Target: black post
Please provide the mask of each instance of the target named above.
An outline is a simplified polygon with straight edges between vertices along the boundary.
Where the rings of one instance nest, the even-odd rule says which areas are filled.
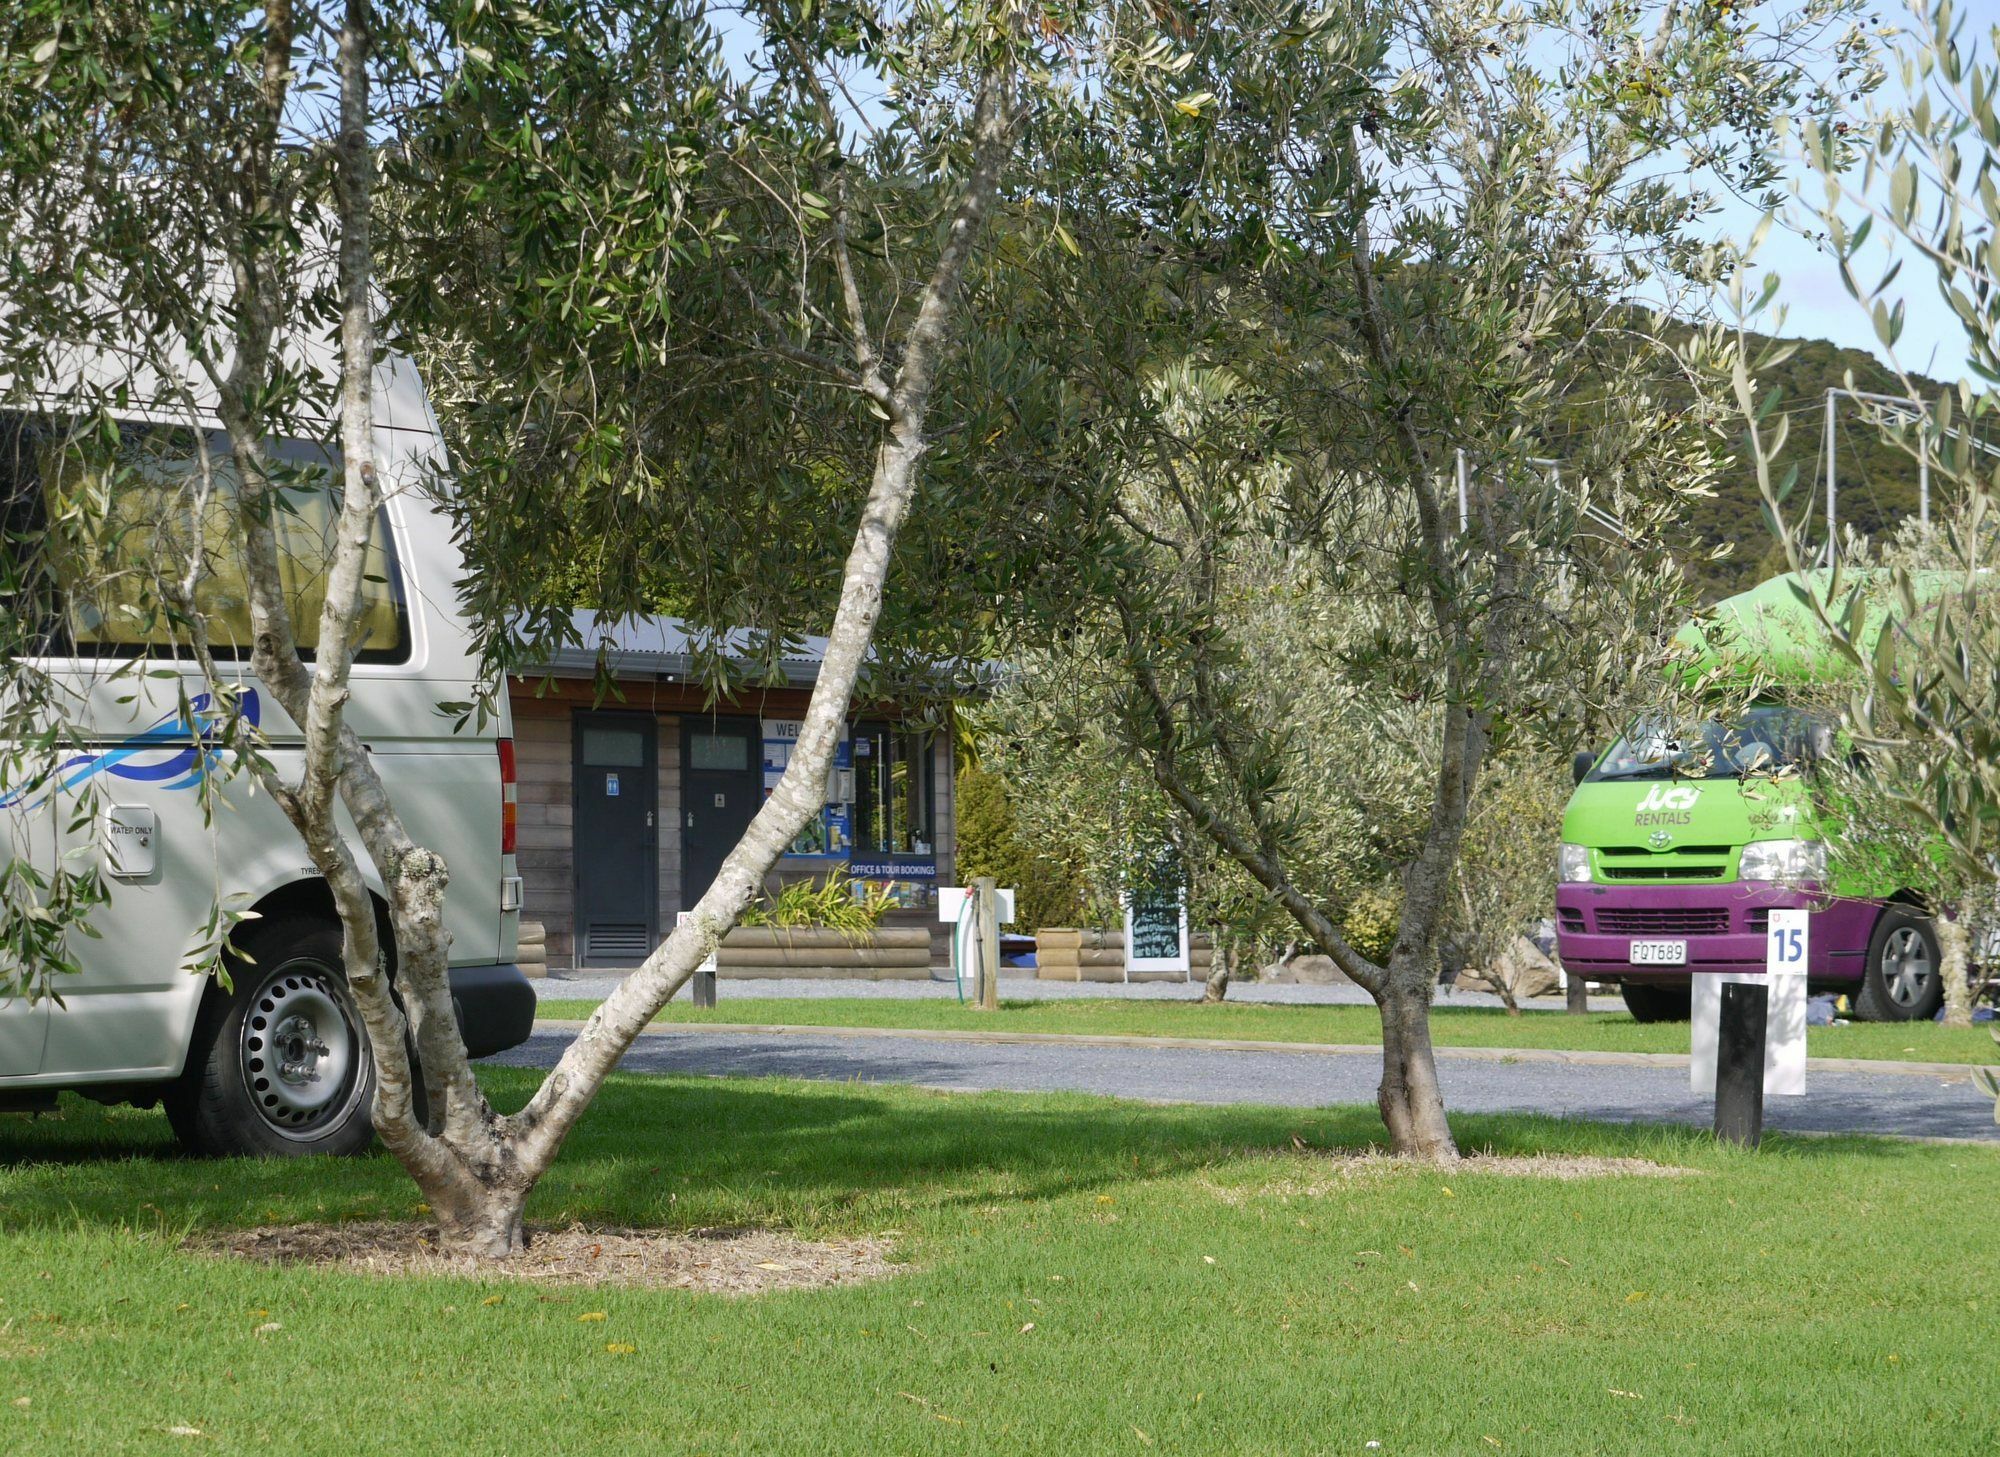
[[[1716,1065],[1714,1128],[1717,1138],[1755,1148],[1760,1143],[1763,1115],[1763,1086],[1769,992],[1763,984],[1729,983],[1721,986]]]
[[[697,1008],[714,1008],[717,1004],[717,974],[714,970],[698,969],[693,976],[692,996],[693,1006]]]

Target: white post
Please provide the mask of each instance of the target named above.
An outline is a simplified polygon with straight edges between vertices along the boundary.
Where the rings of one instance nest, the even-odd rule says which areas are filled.
[[[1826,565],[1834,566],[1836,553],[1836,476],[1835,459],[1836,437],[1836,391],[1830,387],[1827,392],[1825,429],[1827,462],[1825,487],[1826,493],[1826,520],[1827,540],[1825,554]]]
[[[1468,471],[1465,451],[1460,448],[1455,451],[1457,492],[1459,519],[1459,531],[1461,536],[1467,534],[1469,527],[1469,502]]]
[[[1920,432],[1919,487],[1920,497],[1919,502],[1920,524],[1927,529],[1930,521],[1929,499],[1930,489],[1930,476],[1928,456],[1927,414],[1919,420]]]

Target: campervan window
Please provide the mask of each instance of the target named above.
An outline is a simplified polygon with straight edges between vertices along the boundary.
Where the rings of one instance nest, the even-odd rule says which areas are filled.
[[[46,538],[47,563],[60,596],[52,649],[85,655],[169,652],[187,643],[187,626],[171,608],[191,563],[195,566],[193,600],[216,657],[248,657],[250,629],[244,561],[231,518],[237,507],[238,477],[223,435],[169,427],[126,425],[116,431],[62,432],[9,421],[0,432],[8,447],[0,456],[0,500],[34,501]],[[303,655],[316,645],[339,509],[339,455],[313,443],[280,440],[268,446],[280,574]],[[384,521],[377,517],[365,566],[356,661],[403,662],[409,657],[409,634],[399,572]]]

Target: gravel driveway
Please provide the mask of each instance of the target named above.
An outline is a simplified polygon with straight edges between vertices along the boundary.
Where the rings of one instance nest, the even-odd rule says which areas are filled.
[[[1373,1102],[1381,1063],[1375,1054],[1275,1052],[1081,1043],[994,1043],[893,1034],[719,1032],[672,1029],[648,1031],[624,1060],[625,1071],[894,1083],[953,1090],[1072,1091],[1166,1101],[1310,1106]],[[1458,1111],[1527,1111],[1614,1121],[1660,1121],[1710,1125],[1713,1105],[1689,1094],[1686,1067],[1641,1063],[1568,1064],[1440,1048],[1440,1075],[1448,1105]],[[1968,1079],[1916,1072],[1811,1071],[1805,1097],[1769,1099],[1765,1125],[1778,1129],[2000,1140],[1989,1102]],[[573,1034],[549,1028],[493,1062],[550,1067]]]

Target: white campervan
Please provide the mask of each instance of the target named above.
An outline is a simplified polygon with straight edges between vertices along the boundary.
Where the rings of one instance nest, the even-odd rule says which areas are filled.
[[[61,755],[53,782],[32,793],[0,785],[0,859],[27,857],[47,871],[63,856],[99,856],[111,897],[90,916],[97,936],[70,942],[82,972],[57,979],[61,1001],[0,1000],[0,1108],[46,1107],[62,1089],[108,1102],[164,1103],[180,1138],[206,1153],[265,1154],[353,1151],[369,1142],[373,1063],[340,968],[340,932],[329,895],[288,820],[246,774],[230,775],[213,816],[204,816],[199,789],[206,769],[223,766],[199,671],[175,656],[160,622],[122,597],[115,579],[62,602],[48,638],[46,666],[84,738]],[[534,993],[514,963],[521,883],[515,872],[512,745],[504,695],[483,728],[456,728],[438,704],[472,698],[477,665],[455,589],[464,567],[445,518],[428,496],[443,456],[438,430],[413,365],[393,356],[377,372],[376,455],[388,498],[380,520],[348,713],[415,840],[447,858],[452,990],[469,1053],[480,1057],[520,1043],[532,1028]],[[228,456],[218,424],[141,406],[121,411],[118,470],[110,471],[29,403],[0,413],[0,513],[31,530],[53,496],[95,470],[97,485],[118,482],[107,512],[120,562],[168,554],[169,501],[186,501],[174,474]],[[284,567],[305,649],[318,619],[315,581],[329,554],[338,459],[318,440],[274,441],[273,454],[293,468],[279,525]],[[242,713],[256,720],[274,766],[294,780],[299,731],[249,673],[241,567],[219,546],[209,553],[197,600],[224,672],[237,675]],[[234,934],[233,992],[183,969],[219,902],[256,911]],[[197,528],[179,506],[181,547]],[[75,813],[87,786],[95,813]],[[146,672],[115,671],[141,656]]]

